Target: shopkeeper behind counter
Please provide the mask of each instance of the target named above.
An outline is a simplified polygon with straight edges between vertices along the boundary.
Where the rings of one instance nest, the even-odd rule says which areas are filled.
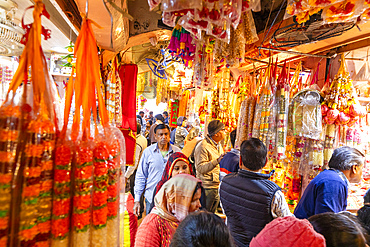
[[[337,213],[346,210],[347,205],[348,187],[349,183],[359,183],[362,178],[362,170],[364,166],[365,156],[358,150],[354,148],[345,146],[335,149],[331,158],[329,161],[329,169],[322,172],[315,177],[308,185],[294,212],[295,216],[302,219],[318,214],[326,212],[332,212]]]

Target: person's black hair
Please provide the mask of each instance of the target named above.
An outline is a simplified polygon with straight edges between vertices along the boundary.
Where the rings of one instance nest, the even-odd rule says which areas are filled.
[[[138,122],[137,125],[137,132],[135,133],[140,134],[141,132],[141,126]]]
[[[370,235],[370,205],[364,205],[363,207],[359,209],[357,213],[357,217],[361,224],[366,230],[368,235]],[[368,240],[368,244],[370,244],[369,242]]]
[[[139,115],[137,115],[137,121],[141,126],[143,123],[143,121],[141,116]]]
[[[337,169],[341,171],[350,170],[352,166],[357,165],[362,165],[364,161],[364,154],[363,154],[358,150],[354,148],[346,146],[342,146],[334,150],[334,151],[328,164],[329,168],[332,168]]]
[[[169,115],[167,111],[164,111],[163,114],[164,115],[168,117]]]
[[[348,212],[335,213],[331,212],[319,214],[310,217],[308,220],[312,225],[315,231],[323,235],[325,239],[327,247],[366,247],[367,237],[366,231],[363,228],[359,222],[356,217]]]
[[[153,114],[153,111],[150,111],[149,113],[150,115]]]
[[[358,210],[357,215],[358,220],[360,221],[363,227],[367,230],[367,234],[370,235],[370,189],[368,189],[364,196],[364,206]],[[368,243],[369,245],[369,242]]]
[[[228,228],[220,217],[212,213],[205,211],[199,211],[190,214],[181,222],[176,231],[173,237],[170,246],[171,247],[227,247],[231,247],[235,246],[231,235]]]
[[[266,147],[262,141],[256,138],[251,138],[242,142],[240,149],[240,152],[243,165],[250,170],[255,171],[259,170],[264,167],[266,163],[266,159],[267,151]]]
[[[162,129],[167,129],[170,133],[170,129],[168,125],[164,124],[160,124],[156,126],[154,130],[155,135],[157,131],[157,130]]]
[[[156,114],[158,115],[155,115],[155,119],[163,122],[164,121],[164,117],[160,114]]]
[[[236,136],[237,130],[238,129],[234,129],[231,133],[230,131],[230,139],[233,149],[235,146]]]
[[[365,194],[363,200],[364,198],[364,203],[369,203],[370,205],[370,189],[368,189]]]
[[[144,111],[139,111],[139,114],[144,114]]]
[[[193,193],[192,197],[194,197],[194,196],[198,190],[198,189],[202,189],[202,186],[200,182],[198,182]]]
[[[153,122],[154,121],[150,120],[148,121],[151,126],[153,123]]]

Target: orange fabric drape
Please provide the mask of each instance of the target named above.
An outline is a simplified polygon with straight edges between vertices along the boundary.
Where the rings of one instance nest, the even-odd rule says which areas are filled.
[[[178,117],[179,116],[184,116],[186,115],[186,111],[188,103],[190,96],[190,92],[187,90],[183,92],[182,97],[179,103]]]

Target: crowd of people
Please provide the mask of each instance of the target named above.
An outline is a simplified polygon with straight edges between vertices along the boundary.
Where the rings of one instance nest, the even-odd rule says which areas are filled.
[[[365,247],[369,243],[368,234],[370,230],[370,191],[364,196],[364,208],[359,210],[358,217],[346,211],[348,190],[348,184],[361,182],[363,168],[365,163],[365,156],[357,149],[345,146],[336,149],[329,162],[329,169],[325,170],[313,179],[305,190],[294,212],[290,211],[280,187],[269,179],[273,172],[266,174],[263,169],[267,161],[267,148],[261,140],[253,137],[241,143],[240,150],[235,149],[236,129],[230,133],[231,151],[224,154],[221,143],[227,134],[223,123],[218,120],[213,120],[207,124],[206,134],[202,137],[198,120],[191,123],[183,115],[177,119],[177,128],[171,129],[168,125],[168,113],[158,114],[153,117],[153,111],[144,119],[144,112],[139,112],[138,119],[136,158],[134,166],[128,168],[125,175],[130,185],[129,190],[134,199],[132,212],[140,219],[145,209],[145,217],[137,229],[137,224],[133,224],[131,246],[144,247],[169,246],[239,246],[263,247],[272,246],[324,246],[335,247],[344,246]]]

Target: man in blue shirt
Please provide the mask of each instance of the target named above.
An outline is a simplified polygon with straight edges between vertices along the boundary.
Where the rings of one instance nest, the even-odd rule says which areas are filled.
[[[220,172],[219,177],[220,181],[228,174],[232,173],[237,172],[239,168],[240,156],[240,151],[236,149],[234,149],[236,137],[236,129],[234,129],[230,134],[230,139],[232,146],[232,147],[231,151],[225,154],[219,165],[220,165]]]
[[[294,212],[296,217],[301,219],[310,217],[310,216],[326,212],[332,212],[337,213],[346,210],[347,205],[348,185],[350,183],[357,183],[361,181],[362,177],[362,171],[364,164],[364,155],[358,150],[354,148],[346,146],[344,146],[334,150],[333,154],[329,162],[329,169],[323,171],[319,174],[310,182],[305,191]]]
[[[149,214],[151,209],[150,207],[153,197],[153,193],[155,188],[157,184],[160,180],[164,169],[168,159],[174,152],[181,152],[181,150],[174,146],[169,143],[170,139],[170,130],[168,125],[162,124],[158,124],[154,130],[155,136],[157,143],[152,145],[145,149],[140,160],[137,171],[135,179],[135,183],[134,192],[135,195],[134,214],[138,216],[140,213],[140,198],[143,192],[144,192],[146,207],[146,214]]]
[[[167,124],[168,126],[169,122],[169,115],[167,111],[164,111],[162,115],[163,115],[164,119],[164,124]]]

